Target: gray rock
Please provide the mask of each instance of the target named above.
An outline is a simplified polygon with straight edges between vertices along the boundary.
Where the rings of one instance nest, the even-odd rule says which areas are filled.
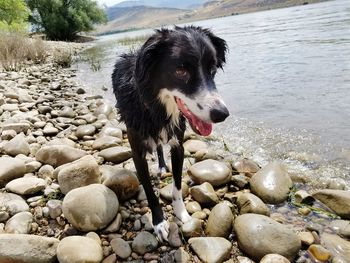
[[[192,238],[188,241],[191,247],[199,258],[205,263],[220,263],[229,258],[230,253],[232,246],[231,242],[221,237],[199,237],[195,238]]]
[[[52,136],[56,135],[59,131],[56,127],[54,127],[52,123],[47,123],[43,130],[43,134],[47,136]]]
[[[171,200],[172,202],[172,195],[173,183],[166,185],[165,187],[161,188],[159,192],[161,197],[170,202]],[[187,184],[183,182],[181,183],[182,187],[181,186],[182,193],[182,197],[184,198],[188,196],[189,192],[189,188]]]
[[[324,232],[323,234],[322,232],[320,239],[321,239],[321,243],[324,247],[330,251],[333,256],[337,255],[340,259],[341,258],[346,262],[348,261],[345,261],[350,259],[350,241],[348,241],[336,235],[331,234]]]
[[[60,200],[50,199],[52,200],[47,201],[46,206],[47,206],[49,210],[49,214],[52,219],[56,219],[58,217],[62,214],[62,201]]]
[[[65,106],[59,113],[59,115],[60,117],[73,118],[77,115],[76,114],[72,108]]]
[[[4,150],[8,155],[15,156],[19,154],[28,155],[29,155],[30,151],[30,148],[28,142],[26,141],[25,136],[24,134],[19,134],[16,136],[4,145]]]
[[[190,193],[191,193],[193,199],[200,203],[201,205],[206,206],[212,206],[218,203],[219,201],[219,199],[214,190],[214,189],[211,184],[210,184],[206,182],[198,186],[195,186],[190,189]]]
[[[98,115],[102,114],[108,117],[112,112],[113,111],[113,107],[111,105],[107,104],[103,104],[105,103],[101,104],[99,107],[98,106],[94,112],[95,117],[96,116],[100,116]]]
[[[139,182],[136,174],[129,170],[107,165],[104,165],[99,168],[102,174],[103,184],[108,187],[116,193],[118,197],[118,200],[123,201],[129,199],[137,194],[139,190]]]
[[[251,160],[245,158],[243,159],[238,161],[233,164],[233,166],[239,173],[243,174],[248,177],[252,177],[255,173],[259,171],[260,169],[259,165],[255,162]]]
[[[290,263],[290,261],[286,258],[280,255],[276,254],[268,254],[263,257],[259,263]]]
[[[104,185],[98,184],[93,184],[82,187],[71,190],[65,197],[62,204],[63,213],[69,223],[79,230],[87,232],[88,231],[93,231],[101,229],[105,227],[114,219],[117,214],[119,206],[118,199],[114,192]]]
[[[192,220],[185,222],[181,227],[181,231],[184,237],[188,238],[193,237],[197,237],[201,236],[203,231],[202,228],[202,221],[196,218],[192,218]]]
[[[57,258],[60,263],[79,263],[83,262],[96,263],[100,263],[103,258],[103,252],[101,246],[94,240],[90,238],[81,236],[70,236],[61,240],[57,248]]]
[[[231,234],[233,222],[233,215],[231,210],[229,206],[224,202],[218,204],[212,209],[208,219],[206,227],[205,232],[207,236],[216,237],[222,237],[226,238]]]
[[[158,242],[156,238],[150,233],[145,231],[141,231],[143,232],[138,233],[132,243],[132,250],[140,255],[144,255],[145,253],[150,252],[154,250],[158,247]]]
[[[320,190],[314,193],[313,197],[320,201],[342,218],[346,219],[350,219],[350,191],[340,190],[332,190],[326,189],[324,190]]]
[[[28,123],[9,123],[11,124],[7,124],[3,125],[2,129],[3,131],[10,130],[15,130],[17,134],[22,133],[20,132],[27,133],[28,129],[30,128],[30,124]]]
[[[192,153],[196,153],[198,151],[208,150],[208,145],[204,142],[199,140],[191,139],[184,142],[183,147],[184,145],[184,150],[189,152]]]
[[[6,233],[19,234],[27,234],[30,232],[31,228],[31,224],[33,221],[33,215],[29,212],[20,212],[11,217],[6,223],[5,227],[5,231]]]
[[[45,146],[43,147],[37,152],[36,157],[37,161],[38,161],[45,164],[49,164],[55,167],[74,161],[81,158],[87,154],[85,151],[68,146],[64,145],[53,145],[49,146]]]
[[[103,150],[99,152],[99,156],[103,157],[105,161],[112,162],[116,164],[122,163],[123,162],[131,158],[132,157],[131,150],[130,148],[121,146],[117,146],[115,147],[111,147]]]
[[[64,145],[69,146],[74,148],[75,146],[75,142],[67,138],[56,138],[52,140],[47,143],[48,146],[57,145]]]
[[[14,138],[17,134],[16,131],[12,130],[4,130],[6,131],[2,131],[1,135],[1,139],[4,140],[10,140]]]
[[[7,221],[9,218],[10,217],[8,212],[4,211],[0,211],[0,223]]]
[[[19,110],[18,105],[19,104],[4,104],[0,106],[0,108],[4,111],[8,111],[10,112],[17,111]]]
[[[116,127],[106,126],[103,128],[102,129],[100,133],[101,137],[104,136],[109,136],[116,137],[120,139],[123,139],[123,134],[122,130]]]
[[[176,263],[185,263],[189,262],[190,258],[190,255],[186,252],[184,248],[181,247],[175,251],[174,255],[174,259]]]
[[[56,258],[56,251],[59,241],[59,240],[55,238],[51,238],[40,236],[20,234],[0,234],[0,262],[9,263],[19,262],[32,263],[55,263],[57,259]]]
[[[179,229],[176,223],[172,222],[170,222],[169,226],[169,230],[168,241],[169,245],[173,247],[180,247],[182,244],[181,238],[179,234]]]
[[[57,178],[60,186],[61,192],[66,195],[70,190],[87,185],[101,182],[100,178],[100,174],[99,167],[94,157],[90,155],[87,155],[71,163],[66,164],[59,170]]]
[[[30,161],[32,162],[28,162],[25,164],[26,168],[26,173],[34,173],[43,165],[40,162],[36,161]]]
[[[95,140],[92,146],[93,149],[96,150],[103,150],[108,148],[117,146],[121,144],[122,142],[122,140],[117,137],[109,136],[103,136]]]
[[[85,136],[90,136],[94,135],[96,131],[96,127],[90,124],[86,124],[88,125],[82,125],[77,128],[76,132],[76,136],[80,139],[84,137]]]
[[[307,191],[303,190],[299,190],[294,194],[295,202],[299,203],[308,204],[312,204],[315,200]]]
[[[250,183],[251,188],[252,192],[262,199],[265,203],[276,204],[284,202],[287,198],[293,183],[288,173],[284,167],[280,163],[276,162],[272,162],[259,171],[251,178]]]
[[[127,242],[120,238],[116,238],[111,240],[110,244],[115,254],[119,257],[123,259],[127,259],[131,254],[132,251],[131,250],[130,246]]]
[[[292,261],[297,255],[301,247],[301,241],[294,231],[284,225],[278,223],[272,219],[263,215],[251,214],[245,214],[239,216],[235,219],[234,226],[239,246],[249,257],[255,260],[259,260],[268,254],[280,254]]]
[[[5,157],[1,157],[0,160],[0,168],[1,166],[0,173],[0,187],[1,187],[5,186],[8,182],[14,179],[21,177],[25,174],[26,170],[25,163],[24,161],[17,158]]]
[[[18,214],[16,213],[27,211],[29,210],[29,207],[23,198],[15,194],[9,193],[0,193],[0,207],[5,207],[6,211],[11,215]]]
[[[249,193],[243,193],[237,197],[237,205],[240,211],[240,214],[252,213],[256,214],[260,214],[269,216],[270,212],[269,208],[265,205],[261,199],[253,194]]]
[[[50,165],[44,165],[39,169],[38,173],[38,177],[45,179],[46,178],[54,178],[53,174],[54,172],[54,168]]]
[[[231,171],[226,164],[215,160],[208,159],[197,163],[191,166],[188,173],[191,178],[195,183],[200,184],[204,182],[208,182],[214,187],[222,185],[230,181],[231,179]]]
[[[112,222],[107,228],[102,231],[105,233],[114,233],[118,231],[119,231],[122,221],[122,217],[120,213],[118,213],[114,220]]]
[[[5,188],[9,191],[17,194],[24,195],[29,195],[34,194],[41,191],[45,189],[46,185],[46,181],[40,178],[39,178],[32,176],[26,176],[26,177],[15,179],[6,184]]]

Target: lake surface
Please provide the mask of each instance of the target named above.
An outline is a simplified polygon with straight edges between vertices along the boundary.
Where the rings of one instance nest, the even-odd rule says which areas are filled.
[[[227,144],[230,151],[236,158],[240,156],[252,158],[263,165],[274,159],[281,160],[294,172],[311,179],[315,187],[323,187],[332,182],[350,186],[350,32],[350,0],[341,0],[228,17],[197,22],[193,24],[210,28],[218,35],[226,40],[230,50],[224,72],[220,72],[216,79],[217,86],[232,114],[225,123],[217,125],[214,130],[216,136],[220,137]],[[76,64],[80,81],[87,86],[88,93],[103,94],[105,98],[115,103],[111,90],[111,75],[114,63],[118,55],[133,48],[119,43],[118,39],[150,34],[152,30],[141,30],[132,32],[101,37],[87,53],[96,53],[100,60],[96,62],[100,70],[93,71],[90,63],[81,61]],[[216,143],[217,148],[222,148],[222,143]],[[110,90],[103,91],[103,86]]]

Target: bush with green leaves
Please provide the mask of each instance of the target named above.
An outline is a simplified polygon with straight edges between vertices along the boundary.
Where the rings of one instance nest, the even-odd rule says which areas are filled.
[[[27,0],[27,3],[32,12],[30,20],[38,31],[43,30],[48,38],[54,40],[74,40],[78,33],[92,31],[94,24],[106,22],[107,20],[104,10],[99,7],[96,1],[90,0]]]
[[[28,22],[27,24],[28,17],[30,12],[25,3],[24,0],[0,0],[0,31],[13,32],[25,31],[27,30]]]

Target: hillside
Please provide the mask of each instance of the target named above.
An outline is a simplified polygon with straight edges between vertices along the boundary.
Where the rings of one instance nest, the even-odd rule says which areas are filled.
[[[215,0],[204,3],[201,7],[195,9],[162,8],[146,6],[134,6],[120,7],[120,4],[117,5],[108,9],[108,15],[112,21],[105,25],[98,28],[95,33],[98,34],[104,34],[126,30],[141,28],[145,28],[156,27],[166,25],[186,23],[200,20],[225,16],[272,9],[318,2],[326,1],[328,0]],[[130,5],[130,1],[121,3],[123,5]],[[156,2],[168,2],[166,1],[153,0]],[[147,1],[148,5],[153,1]],[[187,3],[191,3],[194,1],[190,1]],[[143,1],[137,1],[138,3]]]

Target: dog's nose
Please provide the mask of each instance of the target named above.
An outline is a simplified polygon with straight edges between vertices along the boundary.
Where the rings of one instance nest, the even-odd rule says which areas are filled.
[[[210,111],[210,117],[213,123],[216,123],[224,121],[229,115],[229,112],[227,108],[223,105],[220,105],[214,108]]]

